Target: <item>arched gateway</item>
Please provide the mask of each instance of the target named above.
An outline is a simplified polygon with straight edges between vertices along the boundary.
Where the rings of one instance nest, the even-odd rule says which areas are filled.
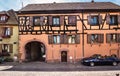
[[[44,63],[46,55],[45,53],[46,53],[45,49],[45,45],[43,43],[36,41],[30,41],[32,42],[28,42],[25,46],[26,53],[25,57],[27,61],[43,61]]]

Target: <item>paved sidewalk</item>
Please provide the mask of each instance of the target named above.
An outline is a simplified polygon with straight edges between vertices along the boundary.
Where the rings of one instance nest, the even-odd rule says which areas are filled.
[[[61,72],[53,72],[55,71],[51,72],[45,72],[47,71],[40,72],[30,71],[32,72],[28,71],[0,71],[0,76],[120,76],[120,71],[86,71],[78,72],[80,71],[72,72],[74,71],[64,72],[59,71]]]

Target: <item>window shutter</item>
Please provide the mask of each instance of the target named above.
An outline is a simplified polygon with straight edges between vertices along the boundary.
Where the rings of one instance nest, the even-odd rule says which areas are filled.
[[[118,24],[120,24],[120,15],[118,15]]]
[[[2,31],[3,31],[1,26],[0,29],[0,38],[2,35]]]
[[[64,42],[64,35],[60,35],[60,43],[63,44]]]
[[[48,42],[49,44],[53,44],[53,35],[48,35]]]
[[[64,16],[60,16],[60,25],[64,25]]]
[[[76,18],[77,20],[76,16],[68,16],[68,25],[76,25]]]
[[[0,44],[0,53],[2,53],[2,44]]]
[[[120,34],[117,34],[117,42],[120,43]]]
[[[75,42],[76,44],[80,44],[80,34],[77,34],[75,37]]]
[[[33,18],[34,17],[30,16],[30,26],[33,26]]]
[[[64,43],[67,44],[68,44],[68,36],[66,35],[64,35]]]
[[[65,16],[65,25],[68,25],[68,16]]]
[[[99,34],[98,37],[98,41],[99,43],[103,43],[104,41],[104,34]]]
[[[111,35],[109,34],[107,34],[107,43],[110,43],[111,41]]]
[[[9,44],[9,52],[12,53],[13,53],[13,44]]]
[[[99,15],[99,24],[102,24],[102,17],[103,16]]]
[[[40,25],[43,25],[44,19],[43,15],[41,18],[40,16]]]
[[[88,25],[92,24],[91,23],[91,15],[89,15],[88,17],[87,15],[88,21]]]
[[[98,37],[97,42],[100,43],[101,43],[101,34],[98,34]]]
[[[107,14],[106,20],[106,24],[110,24],[110,14]]]
[[[7,27],[3,27],[2,30],[3,30],[2,33],[3,38],[5,36],[6,28]]]
[[[1,29],[1,36],[4,36],[5,28],[3,26]]]
[[[87,37],[87,43],[91,43],[91,34],[88,34]]]
[[[49,16],[49,25],[52,25],[52,16]]]
[[[10,35],[13,35],[13,27],[10,27]]]

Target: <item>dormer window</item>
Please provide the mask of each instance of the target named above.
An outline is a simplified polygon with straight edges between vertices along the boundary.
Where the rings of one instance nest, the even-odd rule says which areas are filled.
[[[2,15],[1,17],[0,15],[0,22],[5,22],[7,20],[7,16],[6,15]]]

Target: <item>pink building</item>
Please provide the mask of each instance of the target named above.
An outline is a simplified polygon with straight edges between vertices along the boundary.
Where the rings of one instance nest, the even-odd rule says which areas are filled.
[[[59,3],[39,4],[30,4],[24,7],[20,10],[18,11],[19,27],[19,52],[21,56],[19,57],[24,61],[36,61],[57,62],[76,62],[80,60],[81,58],[93,55],[94,54],[110,55],[115,54],[119,57],[120,57],[120,48],[119,50],[120,44],[120,6],[117,5],[109,2],[85,2],[81,3],[77,2],[78,3]]]

